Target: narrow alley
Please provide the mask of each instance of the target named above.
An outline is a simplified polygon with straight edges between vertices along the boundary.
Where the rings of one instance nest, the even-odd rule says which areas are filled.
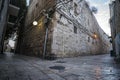
[[[40,58],[31,57],[20,55],[15,55],[12,53],[6,53],[4,54],[0,54],[0,80],[120,80],[120,64],[114,62],[113,58],[110,57],[109,54],[100,55],[88,56],[84,56],[73,58],[67,58],[59,59],[51,61],[39,59]]]
[[[120,80],[120,0],[0,0],[0,80]]]

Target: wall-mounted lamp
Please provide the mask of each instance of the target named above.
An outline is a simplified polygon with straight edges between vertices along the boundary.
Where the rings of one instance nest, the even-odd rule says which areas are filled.
[[[35,26],[39,24],[38,23],[37,21],[33,21],[33,25]]]
[[[97,34],[94,34],[94,38],[97,39]]]

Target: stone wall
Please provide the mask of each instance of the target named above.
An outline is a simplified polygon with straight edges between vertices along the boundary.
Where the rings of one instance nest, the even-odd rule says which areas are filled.
[[[82,55],[87,55],[96,54],[107,53],[109,45],[109,44],[106,39],[103,31],[99,26],[96,19],[95,18],[88,5],[84,0],[81,0],[81,2],[76,2],[79,0],[75,0],[72,2],[72,0],[71,0],[70,4],[69,2],[68,4],[66,8],[62,8],[64,6],[66,6],[66,5],[60,5],[58,6],[59,8],[56,8],[56,10],[48,26],[49,26],[48,38],[47,45],[47,54],[54,54],[58,57],[70,57]],[[44,15],[40,12],[45,9],[46,10],[50,9],[51,7],[55,5],[55,0],[51,1],[52,0],[47,0],[47,3],[45,2],[46,0],[37,0],[33,0],[30,5],[28,11],[28,13],[26,19],[26,23],[25,28],[23,34],[23,41],[21,49],[21,53],[25,54],[30,55],[42,56],[43,52],[43,47],[45,35],[45,31],[46,31],[45,27],[46,27],[44,22],[45,20]],[[35,20],[39,22],[40,23],[36,26],[33,26],[32,23]],[[48,1],[52,2],[51,5],[46,5],[50,2]],[[61,6],[61,9],[60,8],[60,6]],[[66,10],[69,9],[71,10]]]
[[[45,35],[46,30],[46,26],[50,27],[49,28],[48,35],[47,46],[47,50],[48,54],[51,53],[51,48],[52,32],[52,25],[53,25],[50,21],[49,25],[45,25],[45,18],[43,14],[42,13],[43,10],[47,10],[53,6],[55,5],[53,4],[55,0],[33,0],[29,7],[26,19],[26,24],[25,22],[26,26],[25,24],[22,40],[24,41],[22,41],[20,53],[22,54],[31,55],[38,56],[42,57],[43,55],[43,50]],[[34,21],[36,21],[34,20],[38,21],[38,25],[37,26],[33,26],[32,23]]]
[[[104,32],[99,26],[96,19],[95,18],[93,14],[89,8],[85,1],[84,1],[79,4],[74,2],[76,4],[81,6],[82,7],[80,11],[82,11],[76,17],[74,13],[72,12],[75,12],[71,10],[71,14],[75,17],[70,17],[77,19],[81,25],[76,26],[74,23],[67,18],[66,19],[65,14],[62,14],[62,17],[61,14],[58,12],[56,12],[56,20],[53,22],[57,23],[54,28],[53,36],[52,49],[52,53],[57,55],[57,57],[69,57],[81,55],[85,55],[96,54],[108,53],[109,47],[109,40],[106,38],[108,37]],[[74,27],[78,28],[77,29],[77,34],[74,30]],[[70,16],[67,12],[63,10],[66,14],[66,15]],[[97,38],[93,38],[94,34],[96,34]],[[83,29],[79,28],[81,27],[85,27]]]
[[[110,19],[111,33],[111,37],[113,49],[114,55],[115,53],[115,48],[116,50],[115,45],[116,47],[115,43],[115,39],[116,35],[120,32],[120,22],[119,24],[120,20],[120,9],[119,11],[120,4],[120,0],[114,0],[113,2],[112,0],[109,6],[110,6]]]
[[[4,36],[5,36],[6,25],[7,25],[7,16],[8,16],[8,4],[9,4],[8,0],[5,0],[5,1],[3,0],[0,1],[0,5],[3,5],[3,6],[0,6],[0,53],[2,51],[3,43],[4,43]],[[3,1],[3,2],[2,2]]]
[[[27,26],[32,23],[34,20],[39,20],[41,16],[43,16],[42,11],[45,10],[47,11],[48,9],[52,8],[55,5],[55,0],[33,0],[28,9],[27,17],[26,17],[26,26]],[[27,27],[26,28],[27,28]]]
[[[116,33],[117,35],[120,31],[120,8],[119,10],[120,6],[120,0],[116,0],[115,4],[116,2],[115,9],[115,18],[116,26],[115,24],[116,28]]]
[[[119,45],[120,39],[120,0],[114,0],[116,1],[115,10],[115,20],[116,24],[112,27],[114,27],[115,25],[116,29],[115,42],[114,41],[115,45],[115,48],[116,56],[118,56],[119,58],[120,54],[120,43]]]
[[[111,38],[112,44],[113,52],[115,52],[115,42],[116,30],[115,23],[116,25],[115,18],[116,20],[115,15],[115,8],[116,10],[115,5],[116,5],[115,1],[111,1],[110,5],[109,3],[110,11],[110,21],[109,19],[111,30]]]
[[[120,14],[119,16],[120,13],[120,9],[119,11],[120,3],[119,5],[120,1],[119,0],[114,0],[116,1],[112,1],[110,4],[110,23],[111,29],[111,33],[113,40],[115,38],[116,34],[120,32],[120,26],[119,28],[120,24],[119,22],[120,20]]]

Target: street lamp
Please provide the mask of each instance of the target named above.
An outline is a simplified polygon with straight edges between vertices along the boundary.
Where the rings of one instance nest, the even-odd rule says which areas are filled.
[[[33,21],[33,25],[35,26],[39,24],[38,23],[37,21]]]

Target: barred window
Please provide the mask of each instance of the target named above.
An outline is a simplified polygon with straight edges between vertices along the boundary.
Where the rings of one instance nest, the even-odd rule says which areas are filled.
[[[88,42],[90,42],[90,37],[88,37]]]
[[[78,27],[74,26],[74,33],[77,34],[77,28]]]

